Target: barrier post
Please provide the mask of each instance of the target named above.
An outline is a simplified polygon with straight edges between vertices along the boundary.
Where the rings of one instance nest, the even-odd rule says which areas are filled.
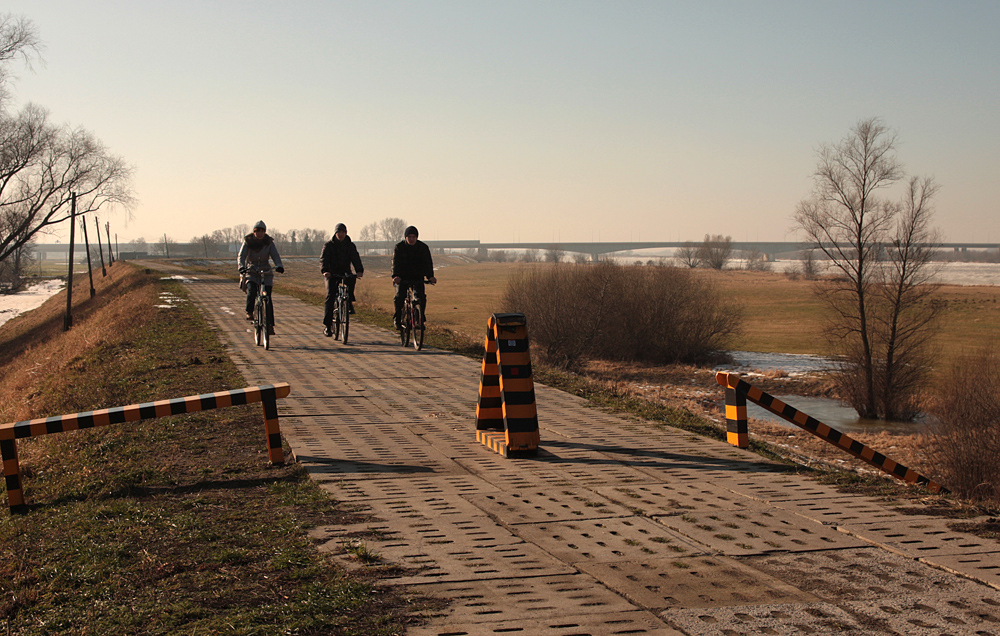
[[[744,450],[749,447],[749,441],[747,415],[747,406],[745,394],[739,393],[736,388],[726,385],[725,390],[725,413],[727,425],[727,442]]]
[[[524,314],[493,314],[489,320],[477,413],[477,440],[505,457],[515,454],[536,454],[540,441],[526,322]]]
[[[727,436],[729,443],[745,449],[745,445],[740,445],[739,428],[741,420],[744,433],[747,429],[746,400],[748,399],[761,407],[876,468],[907,483],[920,485],[935,493],[946,493],[951,492],[940,484],[895,461],[866,445],[800,411],[741,379],[739,375],[720,371],[716,376],[717,382],[726,388],[726,414],[728,431]],[[730,390],[733,396],[733,404],[731,405]],[[736,434],[732,432],[734,425],[737,429]],[[742,399],[742,412],[739,404]],[[731,412],[734,418],[730,420]]]
[[[277,465],[284,463],[277,406],[277,399],[286,397],[290,392],[289,383],[278,383],[273,385],[258,386],[173,399],[5,424],[0,424],[0,452],[3,462],[3,471],[8,494],[8,501],[12,514],[27,511],[22,487],[16,443],[17,439],[143,420],[261,402],[265,419],[265,433],[270,463]]]

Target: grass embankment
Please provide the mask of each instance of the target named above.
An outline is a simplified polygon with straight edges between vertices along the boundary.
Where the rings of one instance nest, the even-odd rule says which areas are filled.
[[[268,464],[260,404],[19,440],[20,461],[29,511],[23,515],[0,514],[0,616],[8,634],[390,634],[402,631],[401,598],[377,587],[378,569],[348,573],[321,554],[306,533],[311,525],[358,521],[292,465],[277,467]],[[64,293],[0,328],[0,421],[8,422],[243,387],[245,382],[178,282],[160,280],[122,262],[97,282],[98,294],[93,300],[83,284],[75,290],[74,328],[63,333]],[[156,308],[164,295],[172,297],[172,308]]]

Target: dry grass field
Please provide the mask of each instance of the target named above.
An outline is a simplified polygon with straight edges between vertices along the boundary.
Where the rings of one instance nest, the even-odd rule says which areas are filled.
[[[697,270],[699,274],[739,301],[744,311],[743,331],[731,342],[730,349],[765,352],[829,355],[831,350],[824,336],[825,308],[814,292],[816,282],[801,279],[795,280],[781,273],[734,270],[719,271]],[[464,256],[435,254],[438,284],[428,288],[428,319],[432,326],[445,328],[479,341],[484,334],[489,316],[504,309],[500,301],[510,273],[524,267],[548,267],[544,264],[475,262]],[[950,368],[958,354],[1000,337],[1000,287],[943,285],[936,298],[945,306],[936,340],[940,351],[939,368],[943,371]],[[360,301],[391,311],[394,290],[388,277],[390,264],[387,256],[363,256],[367,273],[356,288]],[[322,294],[324,290],[320,275],[318,258],[286,258],[286,273],[277,279],[278,290],[286,286]],[[235,276],[235,269],[227,263],[219,272]]]

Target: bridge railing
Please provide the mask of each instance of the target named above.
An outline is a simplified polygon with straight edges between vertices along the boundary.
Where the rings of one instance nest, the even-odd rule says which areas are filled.
[[[275,464],[284,464],[276,400],[290,395],[290,386],[287,382],[270,385],[266,385],[99,410],[5,424],[0,424],[0,454],[2,458],[9,505],[12,513],[26,512],[27,508],[23,494],[17,448],[17,439],[143,420],[260,402],[264,410],[266,440],[270,463]]]
[[[950,492],[945,487],[833,428],[800,411],[741,379],[738,374],[719,372],[716,377],[717,382],[725,388],[725,414],[727,422],[727,439],[729,443],[740,448],[747,448],[749,444],[748,421],[746,403],[748,399],[761,407],[880,470],[907,483],[922,485],[932,492],[939,493]]]

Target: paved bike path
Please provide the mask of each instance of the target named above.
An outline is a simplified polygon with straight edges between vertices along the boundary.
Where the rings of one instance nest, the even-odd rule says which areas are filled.
[[[335,497],[371,512],[378,521],[354,527],[333,526],[316,529],[315,537],[334,553],[359,533],[378,532],[365,546],[405,569],[394,580],[414,593],[449,599],[448,607],[408,634],[595,634],[1000,634],[1000,550],[995,542],[948,530],[946,519],[905,515],[874,499],[842,494],[726,444],[601,411],[580,398],[535,384],[543,451],[535,458],[505,459],[476,442],[474,428],[480,363],[443,351],[404,349],[391,331],[352,323],[349,345],[322,336],[321,309],[275,293],[276,332],[270,352],[255,346],[242,312],[244,299],[235,282],[197,273],[187,281],[191,297],[213,321],[249,384],[289,382],[293,392],[279,403],[281,428],[298,461]]]

